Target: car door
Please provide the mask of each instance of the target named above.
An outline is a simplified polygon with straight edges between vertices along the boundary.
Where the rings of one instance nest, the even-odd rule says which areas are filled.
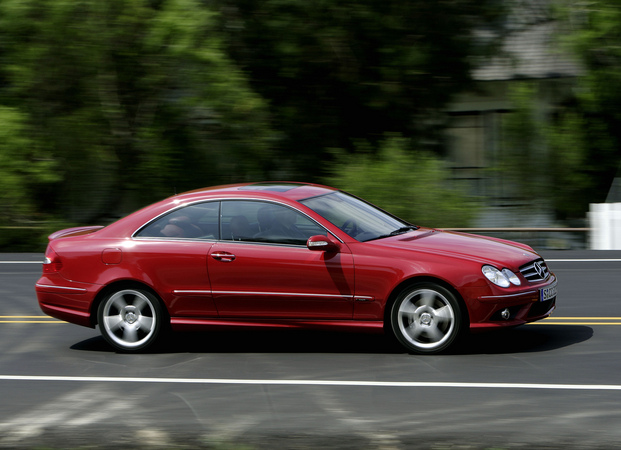
[[[165,301],[171,316],[198,317],[216,317],[218,313],[211,295],[211,287],[208,276],[207,261],[209,252],[218,237],[220,202],[205,202],[178,208],[157,218],[138,231],[134,236],[131,252],[132,266],[139,268]]]
[[[327,231],[302,213],[287,206],[261,201],[232,200],[222,202],[221,217],[221,239],[211,247],[208,260],[208,268],[212,289],[212,294],[220,317],[277,318],[351,319],[353,312],[354,269],[352,255],[344,244],[340,252],[311,251],[306,246],[307,239],[313,235],[326,235]]]

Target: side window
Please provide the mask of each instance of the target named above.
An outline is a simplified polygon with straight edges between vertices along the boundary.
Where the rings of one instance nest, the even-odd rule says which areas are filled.
[[[221,239],[286,244],[305,245],[309,237],[316,235],[326,235],[326,230],[302,214],[288,207],[271,203],[256,201],[223,201],[222,205],[221,228]]]
[[[211,239],[219,239],[218,221],[220,209],[220,202],[207,202],[183,207],[173,211],[155,220],[139,231],[135,236],[142,237],[190,238]]]

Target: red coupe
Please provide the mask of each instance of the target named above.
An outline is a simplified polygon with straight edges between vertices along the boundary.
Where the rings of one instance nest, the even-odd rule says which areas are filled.
[[[35,287],[42,312],[59,319],[92,328],[98,326],[104,338],[120,352],[137,352],[153,345],[170,330],[194,330],[215,327],[284,327],[391,332],[409,352],[430,354],[446,350],[467,330],[516,326],[547,317],[555,308],[557,280],[542,258],[527,245],[493,238],[444,231],[412,225],[350,194],[325,186],[297,183],[260,183],[213,187],[176,195],[144,208],[105,227],[79,227],[60,231],[50,235],[41,277]]]

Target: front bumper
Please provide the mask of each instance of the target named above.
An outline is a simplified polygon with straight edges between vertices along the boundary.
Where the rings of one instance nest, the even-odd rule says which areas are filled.
[[[542,282],[504,292],[499,288],[485,289],[475,293],[470,303],[472,307],[470,311],[470,330],[512,327],[543,319],[549,316],[556,307],[556,295],[549,298],[542,295],[542,291],[555,287],[557,283],[557,277],[551,273],[549,278]]]

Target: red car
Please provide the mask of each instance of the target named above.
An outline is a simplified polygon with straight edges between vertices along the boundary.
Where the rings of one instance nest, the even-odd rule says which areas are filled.
[[[176,195],[138,211],[106,227],[83,227],[58,231],[49,237],[42,274],[35,287],[42,312],[59,319],[93,328],[98,325],[103,337],[119,351],[136,352],[151,346],[168,331],[228,327],[283,327],[390,332],[412,353],[437,353],[450,347],[465,331],[516,326],[547,317],[555,308],[557,280],[541,257],[529,246],[515,242],[415,226],[345,192],[325,186],[297,183],[259,183],[213,187]]]

